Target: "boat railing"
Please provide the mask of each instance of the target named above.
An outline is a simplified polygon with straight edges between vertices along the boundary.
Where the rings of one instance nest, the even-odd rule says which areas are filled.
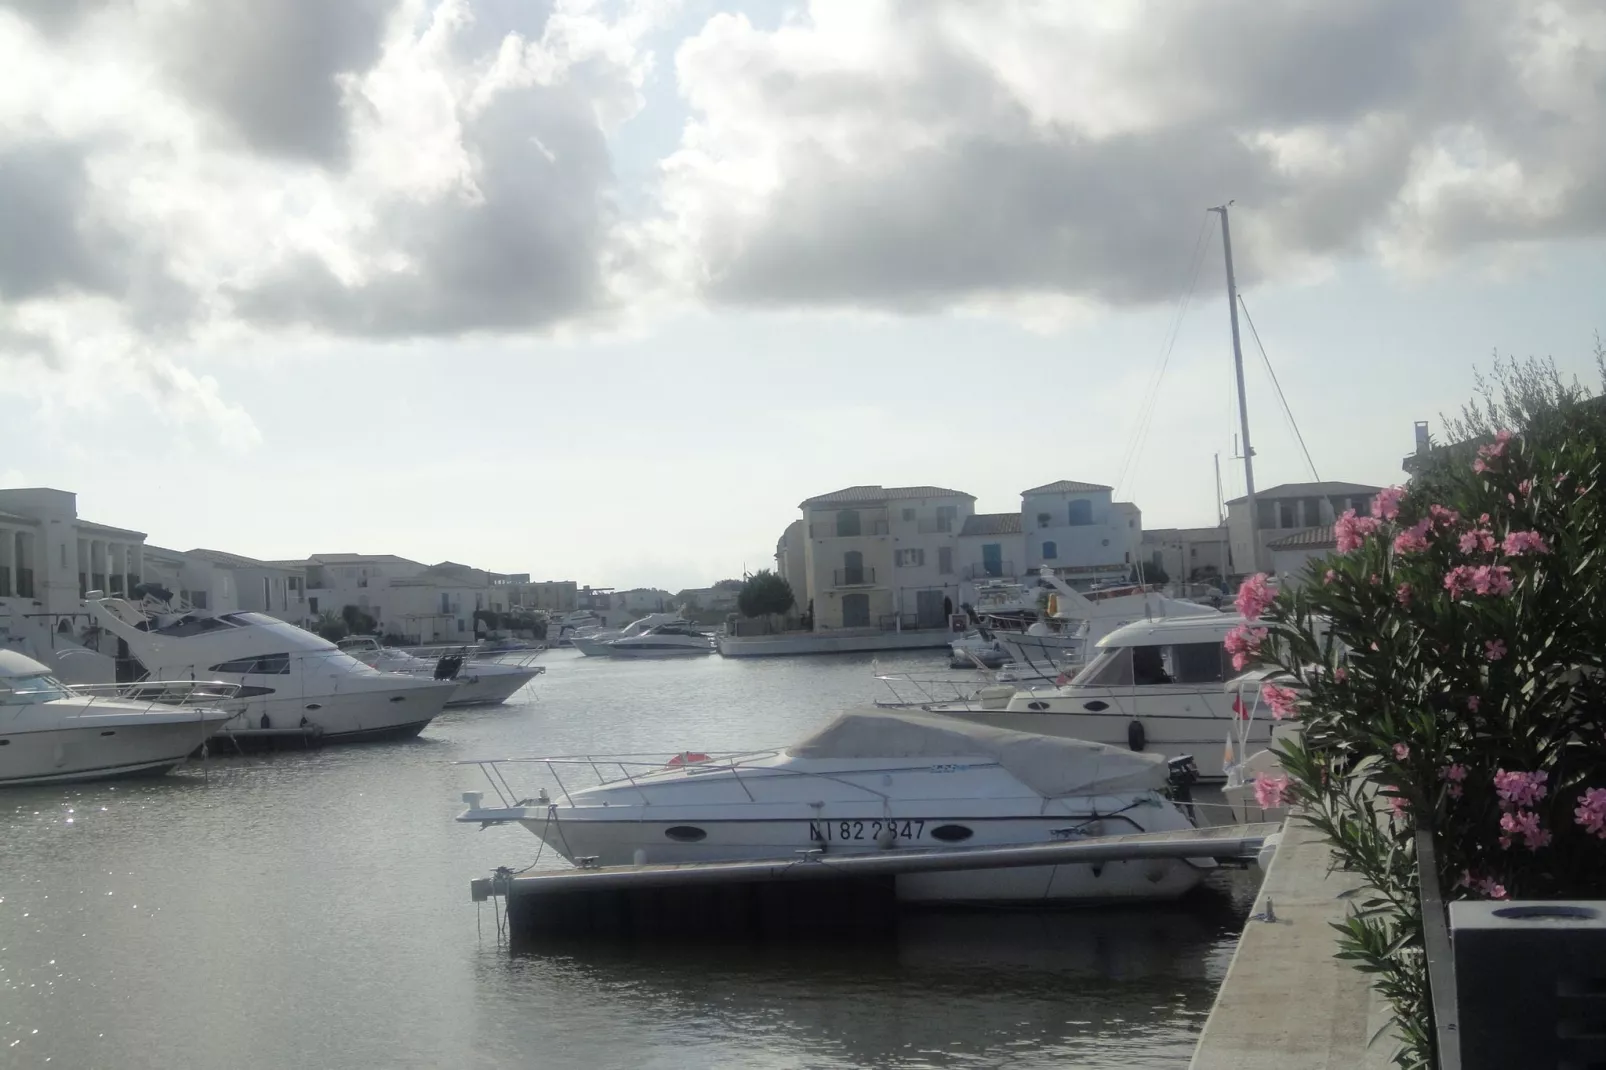
[[[486,651],[473,644],[448,644],[434,646],[381,648],[381,651],[393,649],[423,659],[439,662],[442,658],[456,656],[462,658],[465,664],[476,661],[489,662],[516,668],[526,668],[535,662],[543,650]]]
[[[984,683],[978,683],[973,675],[966,677],[922,676],[911,673],[876,673],[874,678],[884,684],[893,697],[892,702],[882,701],[876,704],[889,708],[921,708],[938,705],[981,709],[980,691],[985,688],[1003,685],[1013,686],[1016,691],[1052,690],[1070,678],[1065,674],[1056,677],[1000,671]]]
[[[839,775],[791,767],[777,769],[770,767],[746,768],[751,762],[778,757],[780,749],[754,751],[722,753],[683,752],[666,757],[663,753],[526,757],[458,761],[453,764],[478,766],[504,807],[511,808],[551,801],[540,797],[531,798],[521,794],[507,780],[503,765],[543,765],[551,776],[567,804],[574,805],[572,792],[592,787],[629,785],[637,790],[644,805],[652,803],[641,783],[642,778],[678,769],[691,776],[728,771],[751,803],[758,801],[742,776],[765,778],[780,776],[813,778],[857,790],[886,802],[888,795]],[[596,781],[572,789],[563,781],[563,771],[589,772]],[[855,770],[856,777],[884,770]]]
[[[180,680],[176,681],[146,681],[83,685],[42,686],[34,690],[16,689],[0,692],[0,696],[36,696],[42,701],[78,699],[71,711],[62,713],[63,721],[103,712],[106,705],[117,702],[122,713],[170,714],[176,710],[220,710],[234,712],[228,704],[240,691],[240,686],[220,682]],[[127,706],[143,704],[145,708],[131,712]]]

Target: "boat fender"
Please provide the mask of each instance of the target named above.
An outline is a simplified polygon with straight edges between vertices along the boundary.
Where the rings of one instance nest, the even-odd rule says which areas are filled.
[[[1132,751],[1139,752],[1144,750],[1146,743],[1146,732],[1141,722],[1135,719],[1128,724],[1127,734],[1129,747]]]
[[[889,822],[881,831],[876,834],[875,839],[877,846],[883,849],[890,849],[894,844],[896,836],[896,823]]]
[[[260,720],[260,728],[266,730],[272,727],[268,713],[264,713]]]

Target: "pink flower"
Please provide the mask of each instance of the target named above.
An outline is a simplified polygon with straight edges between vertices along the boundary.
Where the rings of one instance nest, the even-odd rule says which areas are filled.
[[[1492,878],[1480,878],[1472,885],[1478,893],[1490,899],[1499,900],[1507,898],[1507,889]]]
[[[1496,544],[1491,532],[1485,529],[1474,529],[1464,533],[1459,537],[1458,544],[1462,553],[1470,553],[1480,550],[1484,552],[1493,552]]]
[[[1397,794],[1386,796],[1389,807],[1396,818],[1404,818],[1408,813],[1409,807],[1408,800]],[[1398,792],[1399,788],[1392,784],[1386,784],[1381,786],[1385,792]]]
[[[1281,720],[1294,712],[1296,707],[1297,694],[1294,690],[1265,682],[1260,689],[1261,696],[1267,701],[1274,719]]]
[[[1536,531],[1512,531],[1505,537],[1502,546],[1505,553],[1512,556],[1517,556],[1529,553],[1548,554],[1550,549],[1541,535]]]
[[[1375,532],[1380,525],[1380,521],[1371,517],[1358,517],[1353,509],[1349,509],[1335,523],[1334,532],[1338,552],[1346,553],[1359,548],[1369,536]]]
[[[1455,783],[1459,783],[1465,780],[1467,773],[1465,766],[1459,763],[1453,763],[1444,767],[1440,771],[1441,777],[1447,781]]]
[[[1290,778],[1286,775],[1260,775],[1255,782],[1255,793],[1257,802],[1262,809],[1273,809],[1283,805],[1285,795],[1290,783]]]
[[[1458,600],[1464,595],[1472,591],[1474,570],[1471,566],[1455,566],[1445,574],[1443,585],[1450,595],[1452,601]]]
[[[1396,760],[1403,762],[1409,758],[1410,752],[1409,746],[1403,743],[1396,743],[1393,748],[1393,752]]]
[[[1507,648],[1503,641],[1499,639],[1485,641],[1485,658],[1491,662],[1500,660],[1507,654]]]
[[[1503,808],[1535,806],[1549,794],[1546,785],[1548,774],[1544,771],[1526,773],[1518,771],[1509,772],[1499,768],[1492,779]]]
[[[1489,527],[1491,522],[1490,514],[1486,512],[1480,515],[1477,521],[1478,525],[1485,527]]]
[[[1481,447],[1477,450],[1478,458],[1474,463],[1474,471],[1480,473],[1493,468],[1491,462],[1499,458],[1504,454],[1506,446],[1512,436],[1511,432],[1504,430],[1497,433],[1495,442]]]
[[[1447,791],[1448,795],[1453,798],[1460,798],[1463,794],[1463,788],[1461,784],[1453,783],[1448,786]]]
[[[1396,553],[1421,552],[1429,548],[1429,541],[1426,536],[1432,525],[1431,519],[1426,518],[1409,528],[1399,533],[1394,540],[1393,546]]]
[[[1480,566],[1473,571],[1472,580],[1473,589],[1480,595],[1489,595],[1502,596],[1511,594],[1513,587],[1509,566]]]
[[[1554,482],[1554,486],[1558,488],[1562,487],[1568,477],[1568,473],[1561,473],[1556,476]]]
[[[1481,474],[1490,469],[1489,467],[1481,456],[1474,460],[1472,467],[1475,473]]]
[[[1243,671],[1269,633],[1266,628],[1252,628],[1247,623],[1236,627],[1225,636],[1224,647],[1232,656],[1232,663],[1236,671]]]
[[[1606,839],[1606,789],[1595,788],[1586,790],[1579,798],[1580,805],[1574,810],[1576,822],[1592,835]]]
[[[1336,681],[1341,683],[1347,680],[1348,676],[1347,671],[1341,667],[1335,669],[1333,674]]]
[[[1500,819],[1500,827],[1504,834],[1499,839],[1502,848],[1509,849],[1516,840],[1524,840],[1529,850],[1534,851],[1548,844],[1551,839],[1551,833],[1541,828],[1539,815],[1529,810],[1520,810],[1514,813],[1503,813]]]
[[[1397,518],[1399,511],[1399,503],[1404,497],[1406,492],[1404,487],[1396,485],[1385,488],[1378,493],[1371,503],[1371,512],[1373,517],[1385,520],[1393,520]]]
[[[1481,699],[1477,696],[1470,696],[1467,700],[1467,707],[1470,712],[1478,712],[1481,705]]]
[[[1337,576],[1336,571],[1332,569],[1326,569],[1323,580],[1324,585],[1330,585],[1336,580]]]
[[[1397,601],[1403,607],[1407,607],[1410,605],[1413,593],[1412,585],[1408,583],[1401,583],[1397,589]]]
[[[1533,479],[1525,479],[1518,484],[1518,492],[1525,498],[1531,495],[1533,488]]]
[[[1438,504],[1431,504],[1429,508],[1429,513],[1436,527],[1447,528],[1453,527],[1460,522],[1461,518],[1457,511]]]
[[[1257,573],[1243,580],[1235,602],[1241,616],[1248,620],[1259,618],[1275,600],[1276,593],[1269,584],[1269,577],[1263,573]]]

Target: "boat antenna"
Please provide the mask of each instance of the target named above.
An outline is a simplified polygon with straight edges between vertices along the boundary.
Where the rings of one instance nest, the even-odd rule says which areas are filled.
[[[1253,457],[1247,413],[1245,384],[1238,315],[1238,301],[1230,239],[1229,210],[1235,201],[1230,200],[1225,204],[1208,209],[1220,215],[1224,255],[1240,425],[1242,439],[1249,535],[1250,571],[1259,571],[1260,553],[1257,532],[1257,510],[1253,469]]]

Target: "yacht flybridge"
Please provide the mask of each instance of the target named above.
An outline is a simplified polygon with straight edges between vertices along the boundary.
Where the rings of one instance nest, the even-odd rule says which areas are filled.
[[[95,689],[73,690],[54,676],[48,667],[13,650],[0,649],[0,786],[86,781],[133,775],[165,773],[180,764],[234,716],[206,701],[197,706],[170,704],[187,700],[174,694],[185,686],[153,685],[164,702],[94,693]]]
[[[1194,756],[1202,779],[1221,780],[1226,774],[1220,757],[1237,721],[1236,696],[1223,689],[1232,669],[1223,644],[1227,633],[1244,622],[1240,616],[1213,612],[1206,616],[1137,621],[1117,629],[1099,642],[1097,656],[1063,686],[1015,692],[1001,708],[985,708],[980,702],[966,701],[927,705],[927,711],[985,725],[1119,746],[1169,757]],[[1271,733],[1263,720],[1253,725],[1249,742],[1264,746]]]
[[[996,729],[913,712],[864,711],[845,714],[817,734],[783,750],[731,755],[681,754],[662,764],[637,757],[524,759],[551,777],[533,801],[508,796],[505,763],[479,762],[502,805],[485,807],[483,793],[466,793],[462,823],[518,822],[571,861],[588,865],[658,864],[795,858],[803,850],[831,857],[1074,841],[1078,838],[1191,829],[1189,818],[1163,793],[1172,773],[1161,757],[1094,744]],[[1193,888],[1208,864],[1150,859],[960,872],[905,873],[896,877],[898,896],[909,901],[1169,900]],[[577,787],[588,774],[615,777],[594,787]]]
[[[378,671],[453,682],[455,688],[445,705],[451,707],[499,704],[505,702],[537,676],[545,672],[544,667],[528,664],[534,654],[513,663],[499,660],[475,659],[471,648],[444,648],[427,657],[383,645],[377,636],[350,636],[337,642],[338,649]]]
[[[323,742],[352,742],[414,736],[442,709],[457,687],[452,681],[381,672],[340,651],[333,643],[293,625],[257,612],[216,613],[147,599],[139,605],[91,592],[84,604],[104,632],[126,643],[129,654],[154,678],[216,681],[238,685],[237,694],[224,705],[236,714],[222,732],[237,737],[294,730],[317,732]]]

